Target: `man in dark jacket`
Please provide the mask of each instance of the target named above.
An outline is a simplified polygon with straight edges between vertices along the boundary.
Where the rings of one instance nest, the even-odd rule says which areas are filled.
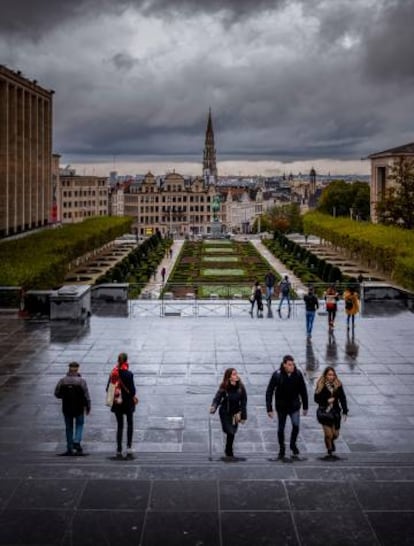
[[[271,303],[272,297],[276,280],[276,278],[274,274],[270,269],[266,275],[265,275],[266,297],[267,303],[270,307]]]
[[[313,287],[309,287],[308,292],[304,297],[306,318],[306,324],[307,336],[309,340],[312,334],[312,330],[316,311],[319,307],[318,299],[315,294]]]
[[[67,450],[63,455],[81,455],[83,451],[81,445],[84,423],[84,413],[89,414],[91,406],[89,393],[86,381],[81,376],[79,372],[79,365],[76,361],[69,364],[69,370],[66,376],[59,380],[55,389],[55,396],[62,400],[62,411],[64,416],[66,428]],[[74,420],[75,422],[75,434],[73,434],[74,430]]]
[[[308,405],[308,399],[306,387],[302,373],[296,367],[292,355],[285,355],[279,370],[273,373],[266,391],[266,405],[269,418],[274,418],[273,405],[272,405],[274,395],[275,399],[275,406],[278,418],[278,440],[280,448],[278,458],[282,460],[285,456],[285,450],[284,433],[287,417],[291,417],[292,429],[290,440],[290,448],[293,456],[300,455],[296,443],[299,432],[300,414],[301,404],[303,407],[303,415],[307,415]]]

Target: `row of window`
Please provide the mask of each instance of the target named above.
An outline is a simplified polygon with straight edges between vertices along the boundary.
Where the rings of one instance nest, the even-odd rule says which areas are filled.
[[[61,178],[60,182],[62,187],[73,187],[74,185],[74,181],[70,180],[62,180]],[[107,186],[107,184],[106,180],[100,180],[96,182],[90,182],[90,186],[91,185],[99,187],[103,187]],[[80,181],[81,183],[84,181]]]
[[[83,191],[63,191],[63,197],[83,197],[90,196],[94,197],[96,195],[96,191],[94,190],[85,190]],[[104,195],[107,193],[101,191],[100,190],[99,195]]]
[[[180,196],[155,196],[141,195],[138,199],[139,202],[144,203],[188,203],[186,202],[194,203],[192,202],[199,203],[199,202],[203,203],[205,202],[210,203],[211,199],[210,196],[198,195],[194,195],[186,196],[188,195]]]
[[[64,201],[63,204],[63,208],[72,208],[85,207],[89,207],[96,208],[97,205],[98,207],[98,203],[94,201],[82,202],[75,201],[75,202],[68,201]],[[107,207],[107,201],[105,200],[100,200],[99,202],[99,206],[102,207]]]
[[[171,210],[171,214],[183,212],[181,213],[194,212],[210,212],[210,206],[207,207],[195,205],[195,206],[186,207],[182,207],[182,210],[178,207]],[[140,206],[139,210],[141,214],[146,213],[150,213],[159,212],[166,213],[170,214],[169,207],[162,207],[160,212],[159,207],[153,206],[144,206],[146,207]],[[134,211],[134,207],[126,207],[126,210]]]
[[[197,215],[189,216],[172,216],[171,218],[166,216],[142,216],[138,218],[138,222],[145,225],[152,224],[158,224],[187,223],[187,222],[205,224],[205,218]]]

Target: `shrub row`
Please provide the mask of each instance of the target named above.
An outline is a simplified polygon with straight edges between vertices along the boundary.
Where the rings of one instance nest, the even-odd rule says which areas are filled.
[[[75,259],[95,249],[100,247],[130,230],[132,219],[121,217],[99,217],[86,220],[80,223],[56,227],[30,234],[18,239],[2,241],[0,245],[0,286],[20,286],[26,289],[48,289],[60,286],[63,282],[69,263]]]
[[[342,274],[339,268],[333,265],[327,261],[318,257],[307,249],[286,237],[282,232],[275,232],[273,241],[268,239],[263,241],[266,247],[290,270],[305,284],[309,285],[312,284],[318,285],[324,283],[340,283],[354,281],[356,280]],[[323,287],[317,287],[318,292],[322,291]]]
[[[311,212],[304,215],[304,227],[305,233],[314,234],[330,242],[335,246],[346,250],[354,257],[369,267],[374,268],[389,276],[402,286],[410,290],[414,290],[414,231],[404,229],[394,226],[387,226],[365,222],[358,222],[344,218],[336,218],[317,212]]]
[[[136,286],[132,288],[131,297],[137,297],[144,286],[151,278],[165,254],[166,250],[170,247],[172,243],[171,239],[162,239],[160,233],[156,233],[146,240],[138,247],[132,251],[120,262],[97,279],[95,284],[99,284],[115,282],[127,282]]]

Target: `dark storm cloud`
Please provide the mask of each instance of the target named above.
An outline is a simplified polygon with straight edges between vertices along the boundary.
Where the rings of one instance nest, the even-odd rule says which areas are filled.
[[[87,157],[192,155],[197,161],[202,153],[208,108],[212,107],[218,159],[268,158],[282,160],[322,157],[355,158],[413,140],[413,124],[409,113],[414,111],[414,97],[407,82],[413,75],[413,41],[410,24],[414,16],[414,0],[334,0],[198,0],[75,0],[71,1],[3,0],[0,21],[0,49],[6,53],[3,63],[54,90],[54,147],[58,153]]]
[[[368,73],[374,80],[390,84],[396,80],[409,80],[414,80],[414,31],[413,27],[414,19],[414,0],[402,0],[398,2],[393,2],[379,14],[378,19],[374,20],[367,39],[365,62]]]
[[[289,0],[135,0],[1,0],[0,32],[5,33],[24,35],[37,39],[41,38],[43,32],[47,32],[72,19],[76,19],[80,21],[84,18],[103,13],[119,13],[128,8],[136,8],[144,14],[151,14],[160,15],[180,12],[188,14],[201,13],[212,13],[225,10],[229,15],[230,19],[243,17],[252,12],[256,12],[261,9],[273,9],[284,4]]]

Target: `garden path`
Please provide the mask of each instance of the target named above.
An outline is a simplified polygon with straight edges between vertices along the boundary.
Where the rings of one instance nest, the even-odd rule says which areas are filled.
[[[161,272],[163,267],[165,267],[166,271],[165,283],[168,279],[168,277],[172,270],[176,260],[179,254],[184,243],[184,239],[175,239],[171,247],[172,252],[172,256],[170,258],[170,251],[167,251],[158,266],[154,276],[150,280],[144,288],[143,293],[150,294],[152,299],[157,299],[159,296],[163,285]]]
[[[292,287],[298,295],[300,295],[307,292],[307,288],[298,277],[295,276],[293,272],[287,269],[286,266],[271,253],[260,240],[254,239],[249,240],[257,250],[269,263],[280,275],[288,275],[289,279],[291,283]]]

